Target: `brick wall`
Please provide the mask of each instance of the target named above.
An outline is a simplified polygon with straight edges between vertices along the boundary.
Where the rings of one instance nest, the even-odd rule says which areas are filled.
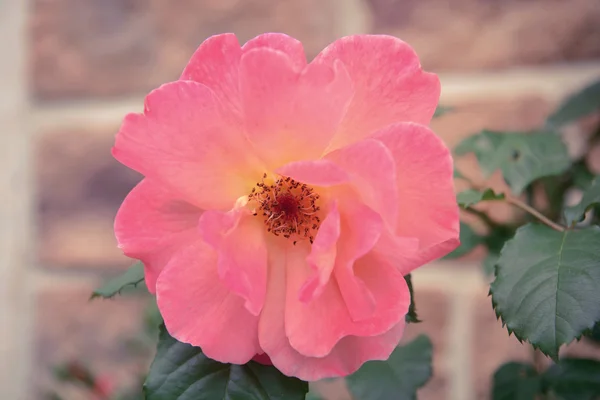
[[[135,314],[142,312],[144,299],[130,298],[90,304],[87,300],[90,289],[105,277],[118,273],[130,262],[116,249],[111,222],[121,200],[141,177],[116,163],[108,153],[116,130],[124,113],[141,109],[144,93],[161,83],[175,79],[198,44],[211,34],[233,30],[242,42],[264,31],[283,31],[302,40],[310,58],[335,38],[352,33],[383,33],[396,35],[415,46],[426,69],[442,74],[442,102],[458,110],[433,122],[434,129],[451,145],[480,129],[525,129],[537,126],[564,95],[600,75],[600,3],[596,0],[290,0],[179,0],[176,7],[171,0],[41,0],[0,2],[0,48],[6,50],[0,67],[0,123],[3,127],[0,182],[5,198],[0,249],[2,337],[2,348],[12,366],[0,373],[0,398],[39,399],[43,390],[53,385],[49,373],[51,366],[76,356],[89,360],[95,370],[113,372],[119,382],[130,383],[146,361],[123,356],[123,340],[138,330]],[[504,359],[529,359],[530,351],[508,336],[494,316],[478,264],[480,252],[463,261],[430,265],[415,275],[417,306],[424,323],[409,327],[408,338],[422,331],[430,334],[436,346],[435,377],[419,396],[424,399],[486,399],[490,375]],[[473,176],[477,176],[472,158],[458,164]],[[331,398],[345,399],[338,386],[325,387]],[[501,207],[493,211],[508,218],[512,211]],[[83,398],[80,392],[67,392],[67,400]]]

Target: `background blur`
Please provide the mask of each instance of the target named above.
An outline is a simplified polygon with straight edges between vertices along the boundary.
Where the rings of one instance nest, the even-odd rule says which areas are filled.
[[[600,76],[600,1],[594,0],[100,0],[0,0],[0,194],[0,350],[0,398],[9,400],[42,399],[52,389],[67,400],[90,399],[84,390],[58,383],[52,374],[53,368],[78,359],[121,389],[136,384],[152,355],[144,343],[142,315],[149,301],[145,298],[126,296],[110,301],[87,302],[92,289],[106,278],[119,273],[131,263],[117,250],[111,224],[120,202],[141,177],[112,160],[109,149],[124,113],[142,109],[143,96],[154,87],[177,78],[196,47],[211,34],[234,31],[241,43],[265,31],[282,31],[302,40],[309,58],[338,37],[355,33],[383,33],[395,35],[415,46],[425,69],[441,74],[442,104],[456,109],[434,121],[433,128],[451,145],[483,128],[517,131],[537,127],[564,96]],[[478,262],[484,254],[477,251],[466,259],[424,267],[415,276],[417,310],[423,323],[409,327],[408,337],[427,332],[436,346],[434,379],[420,393],[420,399],[486,399],[492,371],[504,360],[531,358],[529,350],[507,334],[495,317]],[[465,174],[477,179],[473,161],[467,158],[458,162]],[[500,205],[494,211],[497,218],[512,218],[512,211]],[[346,398],[333,383],[324,389],[334,398]],[[588,352],[583,343],[567,351]],[[503,190],[503,183],[495,177],[496,188]]]

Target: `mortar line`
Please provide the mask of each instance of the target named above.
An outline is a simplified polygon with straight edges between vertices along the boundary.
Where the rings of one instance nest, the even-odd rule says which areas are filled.
[[[0,124],[3,130],[0,140],[0,157],[3,161],[0,173],[0,190],[3,194],[3,206],[0,210],[0,301],[0,352],[2,359],[0,366],[0,399],[23,400],[30,397],[33,325],[33,293],[27,278],[27,273],[31,263],[31,250],[34,238],[32,227],[31,132],[26,124],[28,107],[27,96],[25,51],[27,42],[26,25],[27,1],[0,1],[0,46],[5,57],[0,65],[0,77],[3,77],[2,85],[3,95],[0,99]]]
[[[45,270],[40,268],[29,271],[28,279],[37,292],[47,289],[65,285],[82,286],[87,286],[94,287],[100,284],[104,278],[92,273],[87,274],[81,273],[65,273],[55,270]]]
[[[539,95],[551,100],[558,100],[569,93],[600,77],[600,60],[597,61],[567,65],[523,67],[499,71],[448,73],[439,73],[442,84],[441,104],[467,99],[525,95]],[[31,112],[31,121],[34,133],[45,134],[71,127],[78,128],[82,126],[113,125],[117,126],[128,112],[142,112],[144,94],[138,94],[127,98],[99,100],[65,102],[54,104],[35,104]]]
[[[446,371],[448,371],[450,384],[450,400],[473,400],[475,395],[475,388],[472,376],[472,349],[474,324],[473,317],[473,303],[470,292],[462,291],[462,286],[455,288],[452,297],[449,320],[451,321],[447,336],[448,343],[447,352],[445,356],[446,366]]]

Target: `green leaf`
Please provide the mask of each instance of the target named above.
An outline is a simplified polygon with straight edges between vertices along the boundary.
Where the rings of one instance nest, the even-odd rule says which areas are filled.
[[[470,252],[476,247],[483,242],[483,238],[476,233],[467,223],[460,222],[460,246],[443,258],[448,259],[452,259],[464,256]]]
[[[266,366],[252,361],[244,365],[223,364],[206,357],[199,348],[180,342],[171,337],[163,324],[161,328],[156,356],[150,368],[144,387],[147,400],[212,400],[216,399],[239,400],[304,400],[308,389],[308,383],[295,378],[287,377],[272,366]]]
[[[497,195],[492,189],[488,188],[483,191],[480,191],[472,189],[468,189],[457,194],[457,201],[460,207],[467,208],[472,206],[482,201],[486,201],[503,200],[505,196],[501,193]]]
[[[584,359],[566,358],[553,365],[545,372],[544,377],[551,392],[560,399],[569,400],[588,400],[597,399],[600,394],[600,360]]]
[[[426,335],[421,335],[409,343],[396,348],[387,361],[371,361],[366,363],[355,373],[346,378],[349,390],[356,399],[365,400],[407,400],[416,399],[416,390],[425,385],[432,375],[432,345],[430,340]]]
[[[547,122],[548,125],[554,127],[559,127],[579,119],[600,110],[600,81],[597,81],[566,99],[553,114],[548,117]]]
[[[91,298],[92,299],[99,297],[106,298],[111,298],[120,293],[124,290],[132,287],[134,288],[144,281],[144,267],[141,262],[137,262],[128,268],[126,272],[115,278],[108,281],[101,287],[97,289],[92,293]]]
[[[566,147],[558,135],[546,132],[522,133],[506,133],[485,131],[464,140],[455,148],[456,154],[461,155],[470,152],[474,153],[485,176],[489,177],[497,168],[501,170],[504,178],[514,193],[518,195],[532,182],[538,178],[560,174],[569,168],[570,162]]]
[[[450,112],[454,111],[454,109],[453,107],[449,107],[438,105],[434,113],[433,118],[437,118],[442,116]]]
[[[585,162],[582,161],[574,163],[572,167],[570,172],[571,172],[573,179],[573,183],[576,187],[584,190],[588,188],[593,182],[595,177],[589,170]]]
[[[408,312],[405,317],[405,321],[408,323],[418,323],[422,321],[418,319],[415,302],[414,293],[411,274],[407,274],[405,277],[409,290],[411,301]]]
[[[492,400],[535,400],[537,396],[542,393],[542,380],[532,365],[515,362],[510,362],[501,366],[495,373],[493,378],[492,395]]]
[[[558,232],[543,225],[527,224],[517,230],[515,237],[505,244],[496,266],[496,277],[491,286],[492,301],[497,314],[507,327],[508,331],[515,334],[518,339],[527,341],[553,359],[557,359],[560,346],[570,342],[592,327],[595,321],[600,320],[600,253],[598,245],[600,241],[600,227],[594,227],[573,231]]]
[[[584,218],[586,212],[596,206],[600,205],[600,177],[596,177],[590,186],[584,191],[582,199],[578,205],[565,208],[564,213],[565,220],[568,226],[571,226]]]

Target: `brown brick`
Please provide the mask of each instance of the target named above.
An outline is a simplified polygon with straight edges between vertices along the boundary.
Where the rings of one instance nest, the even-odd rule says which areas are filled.
[[[142,353],[133,352],[129,344],[132,339],[141,338],[143,310],[148,301],[147,297],[122,296],[114,300],[88,300],[93,286],[73,284],[68,286],[55,286],[51,289],[43,290],[38,296],[36,306],[37,313],[35,327],[36,337],[34,358],[35,390],[42,399],[42,394],[52,390],[59,392],[65,398],[71,400],[89,400],[89,393],[75,386],[60,384],[52,375],[53,368],[75,361],[85,364],[98,377],[106,377],[112,381],[116,389],[127,389],[139,384],[139,379],[147,370],[152,354],[153,343],[149,342]]]
[[[485,68],[497,68],[515,65],[550,63],[594,58],[600,56],[600,26],[597,22],[600,18],[600,7],[597,0],[575,0],[571,1],[553,0],[507,0],[503,1],[459,0],[450,2],[443,0],[424,1],[416,0],[366,0],[373,14],[373,32],[391,34],[399,37],[413,45],[419,54],[425,67],[436,71],[454,69],[475,70]]]
[[[523,94],[516,96],[504,96],[493,98],[475,98],[458,101],[449,105],[453,106],[456,110],[432,121],[432,128],[446,143],[450,148],[454,148],[460,141],[484,129],[504,131],[526,131],[541,127],[545,119],[552,109],[553,105],[540,96]],[[484,179],[473,154],[467,155],[455,158],[456,167],[466,176],[478,185],[492,188],[498,192],[506,192],[510,190],[504,181],[498,170],[488,179]],[[484,211],[488,211],[494,219],[506,221],[511,219],[520,214],[514,207],[498,202],[487,202],[477,207]],[[466,189],[468,185],[464,180],[456,180],[456,187],[458,191]]]
[[[134,91],[146,90],[150,87],[158,62],[156,31],[150,5],[150,0],[34,0],[30,22],[31,36],[31,70],[34,96],[39,99],[73,97],[91,94],[98,96],[118,95]]]
[[[513,336],[509,336],[507,331],[497,319],[491,303],[491,299],[487,294],[488,287],[484,287],[472,299],[472,306],[474,310],[474,329],[472,336],[474,341],[472,349],[472,374],[476,389],[476,399],[489,399],[489,395],[491,380],[495,371],[504,363],[511,361],[532,361],[532,347],[521,343]]]
[[[119,206],[126,195],[140,179],[139,175],[120,164],[112,158],[110,151],[117,128],[107,127],[94,129],[77,129],[61,132],[48,132],[37,138],[36,149],[36,180],[38,184],[38,233],[39,257],[42,265],[76,267],[122,267],[131,262],[117,249],[112,227],[114,218]]]
[[[453,101],[449,100],[449,104],[443,105],[454,107],[453,111],[433,120],[432,129],[442,137],[450,147],[454,147],[461,140],[483,129],[517,131],[534,129],[541,126],[555,105],[537,94],[529,94],[486,96],[482,93],[482,95]]]
[[[47,99],[97,96],[113,96],[146,91],[163,83],[177,78],[197,46],[207,37],[218,33],[235,32],[242,43],[263,32],[276,31],[285,32],[302,40],[309,56],[313,56],[335,38],[332,21],[335,11],[329,0],[290,0],[283,2],[275,0],[182,0],[174,6],[171,0],[35,0],[31,19],[32,41],[31,50],[33,90],[36,99]]]

